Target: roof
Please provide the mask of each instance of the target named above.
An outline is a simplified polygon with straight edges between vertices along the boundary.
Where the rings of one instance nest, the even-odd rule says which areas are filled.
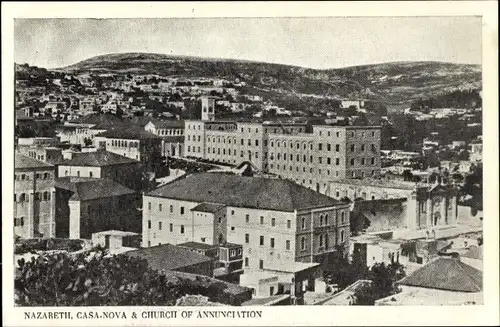
[[[184,128],[184,121],[178,120],[164,120],[154,119],[150,119],[150,122],[157,128]]]
[[[66,166],[105,166],[125,164],[138,163],[138,161],[111,152],[105,151],[94,151],[96,152],[74,153],[72,159],[62,161],[59,165]]]
[[[483,285],[483,279],[482,272],[454,258],[440,257],[417,270],[410,275],[402,279],[399,284],[403,285],[444,290],[466,292],[478,292],[482,291]]]
[[[464,254],[461,256],[463,257],[472,259],[483,260],[483,246],[471,246],[469,250]]]
[[[130,139],[134,140],[141,139],[160,139],[158,136],[137,127],[129,127],[125,128],[117,128],[108,130],[104,132],[98,134],[97,136],[109,138],[120,139]]]
[[[261,305],[268,306],[285,300],[290,298],[290,294],[278,294],[280,295],[275,295],[268,297],[260,298],[256,298],[242,303],[241,305],[244,306],[252,306]]]
[[[160,136],[164,142],[165,143],[184,143],[184,136]]]
[[[141,234],[137,233],[131,232],[126,231],[112,230],[107,230],[109,231],[104,231],[93,233],[95,235],[102,235],[119,236],[137,236]]]
[[[186,243],[178,244],[177,245],[177,246],[182,247],[204,250],[217,248],[219,246],[204,243],[196,242],[184,242]]]
[[[214,213],[222,208],[226,206],[226,205],[218,203],[208,203],[204,202],[191,209],[191,211],[205,212],[210,213]]]
[[[45,168],[53,168],[55,167],[51,164],[41,161],[32,158],[25,155],[19,153],[15,153],[15,169],[24,169]]]
[[[275,179],[222,174],[198,173],[165,185],[146,194],[147,196],[168,198],[186,201],[199,202],[222,203],[228,206],[252,208],[291,212],[295,210],[336,206],[344,203],[284,179]]]
[[[383,179],[366,178],[361,180],[359,179],[343,179],[334,181],[333,183],[346,184],[352,185],[367,186],[383,187],[388,188],[393,188],[409,190],[413,190],[417,187],[417,183],[401,181],[398,181]]]
[[[187,249],[169,244],[166,244],[157,246],[150,247],[124,253],[124,255],[131,257],[136,257],[147,260],[149,266],[153,269],[161,271],[165,269],[165,271],[178,269],[200,263],[212,261],[213,259],[208,257],[191,251]]]
[[[77,200],[81,201],[118,196],[135,193],[134,191],[110,179],[85,178],[77,177],[64,177],[56,179],[56,188],[59,188],[71,191],[73,194],[70,198],[70,200]]]
[[[123,125],[125,123],[122,118],[117,117],[116,115],[104,114],[90,114],[92,115],[87,115],[80,118],[72,122],[83,124],[89,124],[96,125],[92,128],[97,129],[106,129],[115,127]]]

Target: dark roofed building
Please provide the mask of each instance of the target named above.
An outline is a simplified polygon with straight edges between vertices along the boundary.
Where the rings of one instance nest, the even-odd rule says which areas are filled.
[[[127,252],[122,255],[139,258],[147,260],[149,266],[153,269],[160,271],[177,271],[213,277],[214,259],[194,252],[188,249],[181,247],[168,244],[161,245]]]
[[[111,152],[103,150],[99,150],[94,152],[90,152],[72,153],[71,159],[60,162],[58,168],[58,177],[78,177],[101,178],[108,178],[113,180],[134,190],[140,190],[142,185],[141,180],[141,171],[142,165],[139,161]]]
[[[344,203],[284,179],[257,178],[234,175],[203,173],[192,175],[161,187],[148,193],[147,196],[168,198],[187,201],[219,203],[231,206],[291,212],[298,210],[335,206]]]
[[[65,177],[56,179],[56,233],[57,237],[84,238],[89,239],[93,233],[109,230],[120,230],[141,233],[140,213],[137,209],[139,205],[138,195],[132,190],[110,179],[99,178],[69,177]]]
[[[38,160],[32,158],[25,155],[19,153],[15,153],[14,163],[15,167],[16,170],[21,169],[25,169],[29,170],[34,169],[54,169],[54,165]]]
[[[292,266],[302,262],[313,262],[322,263],[338,249],[347,249],[349,234],[349,203],[333,199],[288,180],[209,173],[197,173],[175,181],[147,193],[143,196],[143,246],[151,246],[160,243],[187,244],[191,242],[219,245],[219,262],[225,262],[218,273],[235,276],[245,269],[263,269],[267,267]]]
[[[410,275],[402,279],[398,284],[402,285],[451,291],[464,292],[481,292],[483,289],[483,277],[482,272],[462,262],[456,258],[449,258],[441,257],[431,262],[420,268]]]

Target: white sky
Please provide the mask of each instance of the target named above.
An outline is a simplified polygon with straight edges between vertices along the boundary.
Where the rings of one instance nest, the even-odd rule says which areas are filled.
[[[97,55],[118,52],[147,52],[208,57],[243,59],[287,64],[315,68],[330,68],[395,61],[439,61],[460,63],[481,64],[481,17],[406,17],[400,18],[342,17],[316,18],[253,18],[143,19],[15,19],[15,61],[47,68],[63,67]]]

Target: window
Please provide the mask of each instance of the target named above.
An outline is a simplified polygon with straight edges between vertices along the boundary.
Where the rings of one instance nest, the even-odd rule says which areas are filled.
[[[151,220],[148,220],[148,229],[151,229]],[[90,208],[90,207],[89,206],[89,208]]]
[[[161,213],[162,209],[162,204],[159,204],[159,210]]]
[[[172,232],[173,232],[173,225],[171,222],[169,225],[169,231]]]
[[[271,248],[274,248],[275,244],[275,239],[273,238],[270,239],[270,244]]]
[[[327,143],[327,151],[331,151],[331,144]]]
[[[345,218],[345,212],[342,211],[341,214],[341,222],[343,225]]]
[[[361,151],[364,152],[365,150],[365,146],[363,143],[361,146]]]
[[[245,235],[245,243],[247,243],[248,245],[249,241],[249,235],[247,232]]]
[[[318,225],[322,226],[324,222],[324,216],[322,215],[320,215],[320,224]]]
[[[91,172],[89,172],[89,177],[93,178],[91,177],[93,177],[93,173]]]
[[[170,210],[169,208],[170,213],[173,213],[173,205],[170,205]]]
[[[303,217],[301,221],[301,225],[303,231],[304,230],[306,229],[306,219]]]
[[[181,225],[180,228],[180,233],[183,234],[184,234],[184,225]]]
[[[271,220],[271,225],[274,227],[276,224],[276,220],[277,219],[273,218]]]
[[[319,247],[323,247],[323,236],[321,233],[319,236]]]
[[[161,230],[162,230],[162,222],[159,222],[158,225],[158,229]]]
[[[318,150],[321,151],[322,149],[322,143],[319,143],[318,146]]]
[[[151,202],[148,202],[148,210],[151,210]]]
[[[184,207],[180,207],[180,214],[183,215],[184,213]]]
[[[354,166],[355,164],[355,160],[353,157],[350,161],[351,166]]]
[[[341,243],[345,242],[344,241],[344,232],[342,229],[340,236],[341,236],[340,239]]]
[[[80,177],[80,171],[77,171],[77,177]]]
[[[264,217],[262,216],[260,216],[260,224],[263,225],[264,223]]]
[[[255,146],[259,146],[259,141],[257,140],[255,140]]]
[[[290,250],[290,241],[288,240],[286,240],[286,250]]]
[[[249,265],[249,258],[247,257],[245,257],[245,267],[248,267]]]
[[[259,242],[260,246],[262,246],[264,245],[264,236],[260,236],[260,244]]]
[[[325,225],[328,225],[328,214],[325,214],[325,222],[324,220]]]
[[[352,152],[356,151],[355,150],[355,145],[351,145],[350,150]]]
[[[361,165],[365,165],[365,158],[361,158]]]
[[[231,231],[234,231],[235,229],[235,227],[233,226],[231,226]]]
[[[245,219],[246,223],[249,223],[249,214],[246,214]]]
[[[264,265],[263,259],[262,261],[260,258],[259,263],[259,269],[263,269]]]
[[[374,165],[375,163],[375,158],[371,158],[371,165]]]
[[[307,238],[303,237],[301,239],[301,249],[302,251],[306,250],[306,239]]]
[[[48,193],[47,191],[43,193],[43,200],[46,201],[50,200],[50,196],[49,191]]]

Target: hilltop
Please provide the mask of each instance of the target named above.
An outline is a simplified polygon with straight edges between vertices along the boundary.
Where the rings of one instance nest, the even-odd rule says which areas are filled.
[[[139,73],[181,77],[209,77],[233,79],[238,78],[252,88],[259,91],[294,96],[304,96],[313,95],[340,98],[363,98],[392,103],[407,102],[421,98],[427,98],[458,89],[481,89],[481,66],[438,62],[398,62],[349,67],[336,69],[315,69],[279,64],[227,59],[188,57],[149,53],[119,53],[93,57],[67,67],[56,69],[55,71],[78,73]]]

